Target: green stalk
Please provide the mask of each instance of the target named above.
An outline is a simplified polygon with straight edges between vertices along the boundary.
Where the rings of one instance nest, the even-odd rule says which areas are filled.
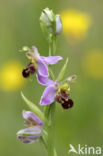
[[[55,120],[55,102],[50,105],[49,114],[49,119],[48,132],[48,146],[47,150],[48,152],[48,156],[54,156],[54,137],[55,139],[54,134]]]
[[[56,150],[54,148],[54,140],[55,136],[54,135],[55,121],[55,109],[56,105],[55,107],[55,102],[49,105],[45,106],[44,110],[45,118],[47,119],[48,123],[47,128],[46,128],[48,133],[47,146],[47,150],[48,156],[57,156]],[[52,41],[49,45],[49,56],[54,55],[55,55],[56,49],[56,37],[55,34],[52,38]],[[54,80],[54,75],[51,69],[48,71],[50,71],[50,75],[53,80]]]
[[[55,34],[54,34],[51,39],[50,43],[49,44],[49,56],[53,56],[51,55],[55,56],[56,50],[56,38]]]
[[[53,39],[53,54],[55,57],[56,51],[56,36],[54,34]]]

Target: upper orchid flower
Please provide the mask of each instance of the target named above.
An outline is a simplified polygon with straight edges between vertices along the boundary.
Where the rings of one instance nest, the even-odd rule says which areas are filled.
[[[48,69],[47,65],[49,64],[53,65],[51,64],[55,64],[60,60],[62,60],[62,57],[60,56],[51,56],[47,57],[41,56],[40,55],[38,52],[38,49],[37,48],[33,46],[32,48],[33,52],[27,52],[26,55],[31,61],[23,71],[23,73],[22,71],[23,77],[28,77],[29,75],[34,73],[37,72],[37,74],[38,74],[44,77],[48,77],[49,76]]]
[[[18,139],[24,143],[25,144],[29,144],[34,142],[40,138],[42,131],[42,127],[44,123],[32,112],[28,111],[23,111],[23,117],[26,121],[24,123],[25,126],[29,126],[30,127],[21,130],[17,133]]]
[[[69,77],[69,79],[64,84],[60,86],[57,80],[56,82],[55,82],[51,80],[48,78],[43,77],[39,75],[37,78],[38,82],[43,85],[47,86],[47,88],[45,89],[43,94],[41,98],[40,105],[46,105],[51,104],[55,101],[59,102],[65,110],[66,109],[71,108],[73,106],[73,102],[71,98],[70,100],[70,88],[69,84],[73,78],[73,76]]]

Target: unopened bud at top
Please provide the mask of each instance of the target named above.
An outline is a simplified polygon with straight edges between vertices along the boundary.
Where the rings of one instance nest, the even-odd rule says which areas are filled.
[[[40,17],[40,22],[44,22],[42,23],[45,24],[47,26],[51,26],[53,21],[54,21],[55,17],[52,10],[49,10],[49,8],[45,8],[47,9],[44,9]]]
[[[43,32],[47,40],[50,42],[53,36],[53,35],[57,35],[61,33],[62,31],[62,23],[59,15],[55,15],[52,10],[48,9],[50,8],[45,8],[42,12],[41,16],[40,17],[40,24]]]
[[[55,15],[56,21],[56,33],[55,31],[56,35],[57,35],[61,34],[63,27],[62,26],[62,22],[60,16],[61,15],[56,14],[58,15]]]

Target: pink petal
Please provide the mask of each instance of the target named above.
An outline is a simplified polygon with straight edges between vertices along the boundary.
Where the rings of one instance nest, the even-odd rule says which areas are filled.
[[[45,89],[43,94],[41,98],[40,105],[47,105],[53,103],[55,99],[55,97],[57,90],[53,84],[52,86],[50,86]]]
[[[48,77],[49,76],[48,69],[48,68],[44,61],[40,59],[39,58],[37,64],[38,62],[38,72],[41,76]]]
[[[37,126],[38,125],[43,126],[43,122],[39,119],[40,118],[33,113],[34,112],[28,111],[23,111],[23,118],[27,120],[31,120],[32,121],[33,120]]]
[[[47,77],[44,77],[38,74],[36,75],[38,83],[40,83],[40,84],[45,86],[54,85],[52,84],[56,83]]]
[[[23,142],[25,144],[30,144],[36,141],[40,138],[41,134],[41,127],[39,126],[32,126],[34,127],[29,127],[21,130],[19,131],[18,131],[17,135],[19,140]]]
[[[47,64],[55,64],[59,61],[63,59],[61,56],[51,56],[47,57],[41,56],[39,57]]]

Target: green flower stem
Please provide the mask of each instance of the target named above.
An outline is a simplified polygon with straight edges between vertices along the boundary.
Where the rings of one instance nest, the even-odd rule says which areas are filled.
[[[56,150],[54,150],[54,137],[55,139],[54,135],[55,121],[55,106],[56,108],[55,102],[51,104],[44,107],[44,111],[45,117],[47,120],[45,121],[48,121],[46,129],[47,129],[48,135],[47,144],[47,148],[48,156],[57,156]],[[53,34],[52,41],[49,45],[49,56],[54,55],[55,55],[56,49],[56,36],[54,35]],[[55,79],[54,75],[51,69],[49,68],[50,75],[53,81]]]
[[[54,137],[55,139],[54,134],[55,120],[55,102],[50,105],[49,113],[49,117],[48,130],[48,149],[47,147],[48,156],[54,156]]]
[[[56,36],[54,34],[53,39],[53,54],[55,57],[56,51]]]
[[[56,151],[54,149],[54,138],[55,134],[54,136],[55,121],[55,106],[56,108],[55,102],[50,105],[45,106],[44,113],[45,113],[45,117],[48,121],[48,123],[46,124],[48,124],[46,128],[47,134],[48,132],[47,144],[47,148],[48,156],[57,156]]]
[[[56,38],[55,34],[54,34],[51,39],[50,43],[49,44],[49,56],[53,56],[51,55],[55,56],[56,50]]]

